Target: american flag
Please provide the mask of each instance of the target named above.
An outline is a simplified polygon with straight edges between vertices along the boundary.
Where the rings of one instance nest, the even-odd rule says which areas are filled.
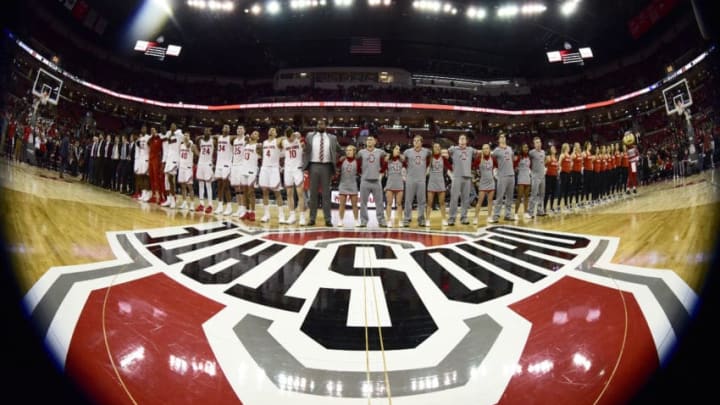
[[[358,37],[354,37],[351,39],[350,52],[352,54],[380,54],[382,51],[380,38]]]

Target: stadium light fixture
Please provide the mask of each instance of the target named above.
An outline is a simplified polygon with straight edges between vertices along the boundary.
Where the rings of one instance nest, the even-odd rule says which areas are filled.
[[[269,1],[266,5],[265,8],[268,14],[273,15],[280,13],[282,9],[280,3],[275,0],[271,0],[273,1]]]
[[[473,7],[472,6],[467,9],[466,13],[467,17],[473,20],[481,20],[485,19],[487,15],[487,11],[483,8]]]
[[[497,17],[500,18],[511,18],[516,16],[520,12],[520,8],[518,6],[513,4],[509,4],[509,5],[500,6],[497,10]]]
[[[560,9],[561,13],[565,16],[569,16],[575,12],[579,3],[579,0],[568,0],[561,4]]]
[[[353,0],[334,0],[334,3],[336,7],[345,8],[352,6],[353,2]]]
[[[527,3],[529,4],[524,4],[520,9],[520,13],[524,15],[533,15],[540,14],[546,11],[548,9],[547,8],[544,4],[540,3]]]
[[[262,11],[262,6],[256,3],[251,7],[249,11],[253,14],[255,15],[259,15]]]

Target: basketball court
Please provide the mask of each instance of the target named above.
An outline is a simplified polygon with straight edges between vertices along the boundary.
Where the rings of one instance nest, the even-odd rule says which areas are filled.
[[[372,226],[364,230],[249,223],[151,206],[32,167],[2,161],[4,204],[24,208],[7,217],[8,241],[25,304],[45,343],[62,370],[100,403],[202,402],[259,404],[292,403],[548,403],[620,403],[630,398],[666,361],[692,318],[715,250],[719,201],[717,172],[707,171],[682,180],[643,187],[639,194],[584,212],[485,226],[446,227],[383,229]]]

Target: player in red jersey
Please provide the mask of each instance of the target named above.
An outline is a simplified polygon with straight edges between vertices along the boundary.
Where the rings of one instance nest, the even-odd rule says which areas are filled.
[[[162,162],[163,146],[163,140],[159,135],[156,128],[152,126],[150,133],[150,137],[148,141],[149,153],[149,162],[148,173],[152,192],[152,196],[148,203],[159,203],[166,198],[164,198],[164,175]]]

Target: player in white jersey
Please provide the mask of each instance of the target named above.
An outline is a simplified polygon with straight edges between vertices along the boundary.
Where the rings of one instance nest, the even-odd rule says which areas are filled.
[[[280,162],[282,139],[277,137],[277,132],[276,128],[272,127],[268,131],[268,138],[262,144],[262,160],[259,178],[259,182],[262,192],[264,214],[260,221],[264,222],[268,222],[270,218],[269,207],[269,193],[272,189],[275,195],[275,199],[278,210],[278,223],[285,223],[284,213],[282,209],[283,202],[281,193],[282,187],[280,173]]]
[[[243,151],[246,140],[245,127],[241,125],[237,127],[236,134],[232,143],[232,162],[230,178],[230,186],[234,188],[235,190],[238,206],[238,210],[231,215],[234,217],[242,217],[246,211],[246,206],[245,197],[243,191],[242,180],[243,174]]]
[[[139,136],[136,142],[135,149],[136,154],[134,164],[134,173],[135,171],[137,185],[136,190],[141,191],[137,198],[140,201],[148,201],[151,197],[148,174],[149,164],[149,151],[147,143],[149,136],[148,131],[146,126],[142,126]]]
[[[230,181],[230,176],[232,161],[232,137],[230,134],[230,126],[226,124],[223,126],[221,135],[217,135],[216,150],[216,156],[215,173],[214,178],[217,183],[217,187],[218,205],[214,212],[217,215],[230,215],[232,212],[230,206],[230,211],[224,210],[224,203],[230,204],[231,200]]]
[[[297,208],[300,213],[300,223],[305,223],[304,208],[305,204],[304,197],[304,191],[303,155],[304,147],[300,132],[294,132],[292,128],[287,128],[284,136],[281,141],[283,156],[283,178],[286,192],[289,215],[284,223],[291,224],[295,223],[296,217],[295,194],[297,194],[297,199],[298,203]],[[283,207],[279,206],[281,219],[283,216]]]
[[[176,208],[176,192],[177,188],[176,183],[180,158],[180,145],[183,141],[184,136],[182,132],[175,123],[171,123],[170,130],[166,133],[163,151],[165,158],[164,168],[167,200],[160,205],[173,209]]]
[[[213,212],[212,201],[213,158],[215,147],[215,140],[211,135],[211,128],[206,128],[202,137],[197,142],[199,146],[199,153],[196,174],[198,182],[198,190],[199,204],[195,211],[209,214]],[[205,191],[207,191],[208,199],[208,205],[204,206],[204,199]]]
[[[179,154],[178,181],[180,185],[183,202],[178,208],[185,211],[189,210],[193,211],[194,186],[193,174],[194,158],[198,153],[198,148],[191,140],[190,133],[186,131],[183,136],[183,139],[179,147]]]
[[[239,218],[249,221],[255,221],[255,186],[258,175],[258,164],[262,153],[261,144],[258,143],[259,137],[259,131],[255,130],[249,136],[242,150],[242,156],[240,186],[243,188],[243,194],[245,198],[247,208],[246,213]]]

